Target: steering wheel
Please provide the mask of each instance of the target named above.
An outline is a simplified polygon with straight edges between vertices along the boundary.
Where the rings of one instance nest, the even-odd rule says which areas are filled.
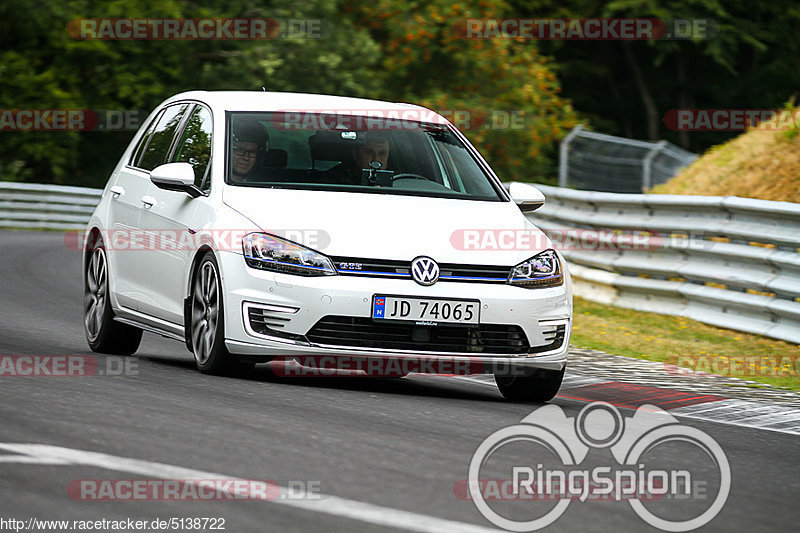
[[[424,176],[418,174],[410,173],[400,173],[392,176],[392,182],[399,179],[419,179],[428,181],[432,181],[430,179]]]

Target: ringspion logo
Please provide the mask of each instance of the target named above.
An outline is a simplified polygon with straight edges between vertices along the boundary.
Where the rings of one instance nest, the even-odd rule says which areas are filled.
[[[535,531],[552,524],[565,513],[570,505],[590,501],[626,502],[642,520],[654,527],[670,532],[689,531],[710,523],[725,504],[731,487],[731,470],[725,453],[715,440],[697,428],[681,425],[677,419],[656,406],[643,404],[630,418],[624,418],[618,409],[604,401],[587,404],[575,417],[567,417],[563,409],[551,404],[535,410],[515,425],[503,428],[490,435],[479,445],[470,462],[468,478],[455,483],[453,489],[456,496],[472,500],[480,513],[494,525],[516,532]],[[591,452],[595,456],[611,454],[610,461],[591,467],[583,464]],[[507,501],[527,502],[523,507],[515,505],[513,514],[503,503]],[[691,469],[689,456],[703,467]]]

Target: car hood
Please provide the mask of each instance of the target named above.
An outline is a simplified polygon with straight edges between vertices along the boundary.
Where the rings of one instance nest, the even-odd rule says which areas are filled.
[[[239,187],[227,186],[222,194],[224,203],[244,216],[265,232],[284,237],[332,256],[396,260],[410,260],[422,254],[443,263],[512,266],[552,246],[548,238],[526,219],[513,202],[490,202],[380,194]]]

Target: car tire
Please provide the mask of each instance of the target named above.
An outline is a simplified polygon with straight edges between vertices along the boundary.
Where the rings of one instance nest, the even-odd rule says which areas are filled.
[[[501,376],[495,375],[495,381],[503,397],[511,401],[538,403],[543,403],[551,400],[559,391],[565,372],[565,368],[559,371],[540,369],[535,369],[532,374],[521,376]]]
[[[101,237],[98,237],[92,249],[84,274],[84,329],[89,347],[95,352],[116,355],[131,355],[136,352],[140,344],[142,336],[142,330],[132,326],[115,321],[109,295],[109,271],[106,251]]]
[[[203,256],[193,276],[189,322],[189,340],[197,368],[204,373],[214,375],[223,375],[235,377],[243,377],[253,370],[254,363],[242,362],[227,350],[224,340],[224,303],[218,265],[213,252],[209,251]]]

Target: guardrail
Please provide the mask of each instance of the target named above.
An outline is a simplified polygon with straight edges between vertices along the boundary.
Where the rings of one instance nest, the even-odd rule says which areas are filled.
[[[102,189],[8,182],[0,182],[0,227],[65,230],[74,229],[84,229],[90,216],[100,199]]]
[[[620,194],[583,191],[538,185],[547,198],[546,204],[529,217],[556,242],[560,242],[574,280],[575,294],[595,301],[640,310],[685,316],[714,325],[800,343],[800,204],[727,197]],[[0,182],[0,227],[9,227],[64,230],[84,228],[102,193],[100,189],[6,182]],[[628,245],[607,247],[608,231],[637,235],[639,245],[627,238]],[[565,241],[571,230],[578,232],[573,237],[576,247]]]
[[[560,242],[574,280],[575,294],[595,301],[638,310],[685,316],[708,324],[800,343],[800,204],[730,197],[624,194],[583,191],[538,185],[547,198],[545,205],[528,217],[556,242]],[[608,232],[616,235],[625,234],[624,246],[608,244]]]

